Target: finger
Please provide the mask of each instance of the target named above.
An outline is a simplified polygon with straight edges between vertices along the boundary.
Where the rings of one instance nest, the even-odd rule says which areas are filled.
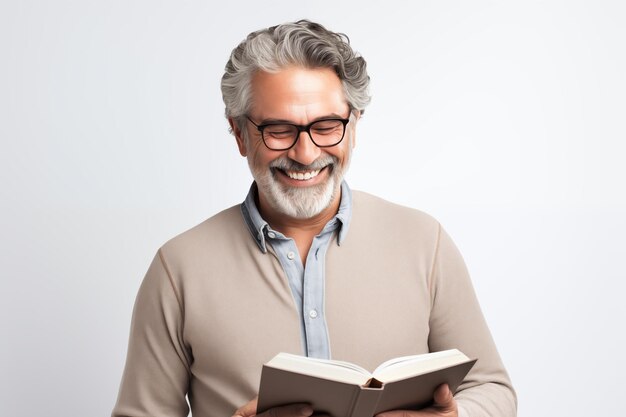
[[[451,392],[447,384],[442,384],[435,390],[434,397],[434,406],[439,408],[448,409],[454,408],[455,404],[455,401]]]
[[[255,416],[256,412],[258,397],[256,397],[243,406],[236,410],[232,417],[248,417]]]
[[[375,417],[419,417],[423,415],[419,411],[401,410],[392,410],[394,411],[389,411],[377,414]]]
[[[301,403],[302,404],[292,404],[284,406],[272,408],[261,414],[257,417],[307,417],[312,416],[313,410],[310,405]]]

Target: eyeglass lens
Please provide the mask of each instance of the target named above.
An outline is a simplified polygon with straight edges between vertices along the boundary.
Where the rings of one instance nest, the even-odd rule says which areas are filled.
[[[345,125],[341,120],[320,120],[310,125],[309,132],[311,138],[317,146],[333,146],[340,142],[343,138]],[[297,126],[288,124],[272,124],[264,126],[263,133],[263,139],[268,147],[275,149],[283,149],[291,147],[297,139],[300,131]]]

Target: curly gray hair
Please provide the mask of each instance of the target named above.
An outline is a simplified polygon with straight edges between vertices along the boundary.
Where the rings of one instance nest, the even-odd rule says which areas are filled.
[[[233,50],[221,81],[221,87],[226,117],[234,119],[241,128],[250,105],[251,78],[255,71],[276,72],[287,66],[296,65],[308,68],[333,68],[342,83],[345,96],[352,110],[364,111],[371,99],[368,91],[369,81],[365,60],[350,47],[348,36],[330,31],[319,24],[306,20],[301,20],[296,22],[283,24],[253,32]]]

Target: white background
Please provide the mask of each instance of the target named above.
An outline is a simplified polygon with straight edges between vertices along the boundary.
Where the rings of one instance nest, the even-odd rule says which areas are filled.
[[[353,45],[368,60],[373,100],[360,123],[357,146],[348,180],[352,186],[431,213],[443,223],[464,254],[490,327],[518,392],[520,417],[623,415],[625,320],[626,234],[625,156],[626,126],[626,6],[620,1],[413,1],[409,2],[263,1],[3,1],[0,5],[0,298],[0,416],[108,416],[114,404],[124,362],[132,306],[138,286],[157,248],[170,238],[220,210],[243,200],[251,180],[246,163],[238,154],[223,114],[219,82],[229,52],[249,31],[305,16],[349,35]]]

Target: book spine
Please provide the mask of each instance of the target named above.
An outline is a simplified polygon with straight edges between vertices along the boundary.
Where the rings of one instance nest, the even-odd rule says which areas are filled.
[[[373,417],[377,405],[383,391],[379,388],[372,388],[362,387],[358,393],[356,399],[353,404],[352,411],[348,417]]]

